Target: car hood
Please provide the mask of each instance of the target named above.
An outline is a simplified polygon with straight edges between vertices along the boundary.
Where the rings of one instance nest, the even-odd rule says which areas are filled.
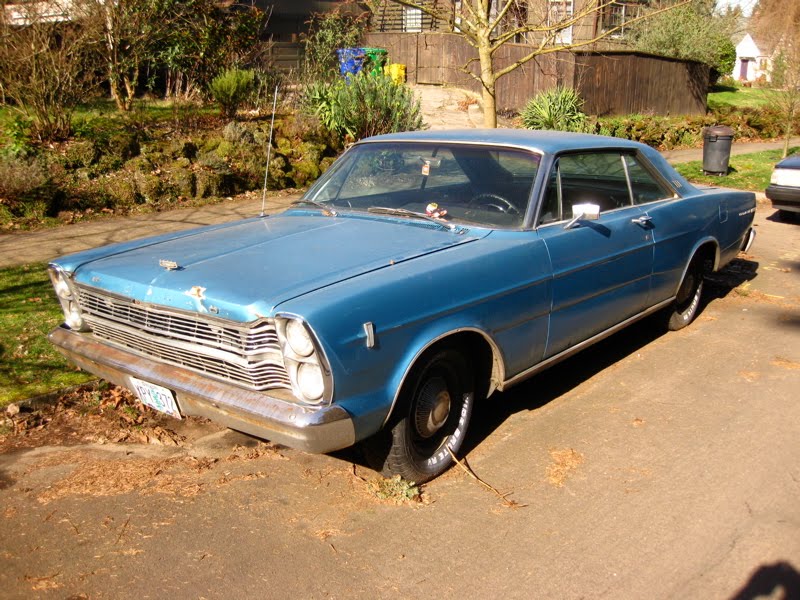
[[[251,219],[231,224],[90,251],[54,262],[73,272],[76,282],[143,302],[186,310],[212,313],[221,317],[244,322],[271,315],[282,302],[339,282],[404,261],[484,237],[488,229],[449,231],[428,222],[357,216],[328,217],[299,210],[274,217]]]

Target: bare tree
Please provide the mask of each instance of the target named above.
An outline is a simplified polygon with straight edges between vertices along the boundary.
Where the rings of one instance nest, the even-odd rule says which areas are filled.
[[[43,141],[63,139],[69,136],[71,129],[71,117],[76,106],[85,100],[98,83],[96,64],[93,49],[92,36],[80,25],[69,21],[65,8],[54,1],[46,4],[48,11],[42,11],[43,3],[16,4],[12,7],[6,2],[0,3],[0,87],[10,107],[33,121],[33,135]]]
[[[102,57],[112,96],[119,110],[130,111],[138,86],[140,73],[145,62],[151,59],[156,47],[170,23],[165,3],[155,0],[75,0],[72,4],[73,18],[82,23],[85,28],[93,30],[98,40],[97,50]]]
[[[800,4],[795,2],[787,3],[780,0],[760,0],[754,11],[752,19],[757,37],[771,47],[773,51],[772,80],[773,88],[773,103],[782,114],[785,139],[783,157],[787,156],[791,137],[800,116]]]
[[[374,15],[388,2],[399,4],[422,12],[444,24],[445,28],[462,36],[478,55],[462,69],[481,84],[485,127],[496,127],[496,84],[500,78],[539,56],[558,51],[575,49],[592,45],[606,38],[620,34],[622,29],[650,17],[689,3],[692,0],[682,0],[649,10],[614,26],[604,29],[595,28],[594,24],[604,12],[619,4],[614,0],[576,0],[572,2],[541,0],[455,0],[453,4],[432,2],[428,3],[423,0],[366,0]],[[522,39],[531,45],[530,53],[500,69],[494,65],[493,56],[504,44]],[[593,33],[577,41],[565,33],[580,25],[589,28]],[[471,68],[472,62],[478,62],[479,68],[477,73]]]

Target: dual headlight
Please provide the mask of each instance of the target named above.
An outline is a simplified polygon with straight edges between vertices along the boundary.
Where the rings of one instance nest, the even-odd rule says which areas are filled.
[[[293,390],[296,396],[307,403],[317,405],[329,402],[332,395],[332,380],[329,367],[309,328],[301,319],[293,317],[278,317],[276,321],[278,334],[281,342],[285,366],[291,381]]]
[[[70,329],[78,331],[86,331],[89,329],[83,318],[76,291],[68,274],[56,266],[51,265],[49,269],[49,275],[53,285],[56,294],[61,305],[65,318],[65,323]]]

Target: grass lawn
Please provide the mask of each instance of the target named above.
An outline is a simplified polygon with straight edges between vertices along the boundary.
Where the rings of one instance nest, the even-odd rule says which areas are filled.
[[[718,85],[713,88],[713,91],[708,94],[708,107],[712,110],[726,106],[739,107],[749,107],[754,108],[768,105],[773,102],[772,95],[772,90],[766,88],[730,86],[724,86]]]
[[[702,161],[695,161],[674,165],[677,171],[692,182],[721,186],[752,191],[763,191],[768,185],[774,165],[781,160],[782,150],[771,150],[730,157],[730,173],[726,176],[708,176],[702,174]],[[790,154],[800,151],[800,147],[794,147],[789,149]]]
[[[79,371],[62,357],[47,340],[47,333],[63,321],[63,315],[52,289],[45,264],[32,264],[24,266],[0,269],[0,408],[12,402],[82,383],[95,378],[87,373]]]

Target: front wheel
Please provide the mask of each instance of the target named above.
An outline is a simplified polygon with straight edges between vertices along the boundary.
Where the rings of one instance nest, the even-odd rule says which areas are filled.
[[[667,310],[667,326],[669,330],[674,331],[680,330],[690,324],[697,314],[701,300],[704,280],[703,262],[699,259],[695,258],[688,268],[674,301]]]
[[[398,409],[402,411],[401,416],[391,429],[388,436],[379,435],[368,442],[371,447],[370,453],[375,457],[376,444],[389,442],[380,454],[384,457],[380,469],[385,476],[399,475],[405,480],[417,483],[423,483],[443,473],[453,463],[449,449],[456,456],[463,443],[474,403],[474,378],[467,359],[455,350],[447,349],[435,353],[414,368],[401,394]]]

